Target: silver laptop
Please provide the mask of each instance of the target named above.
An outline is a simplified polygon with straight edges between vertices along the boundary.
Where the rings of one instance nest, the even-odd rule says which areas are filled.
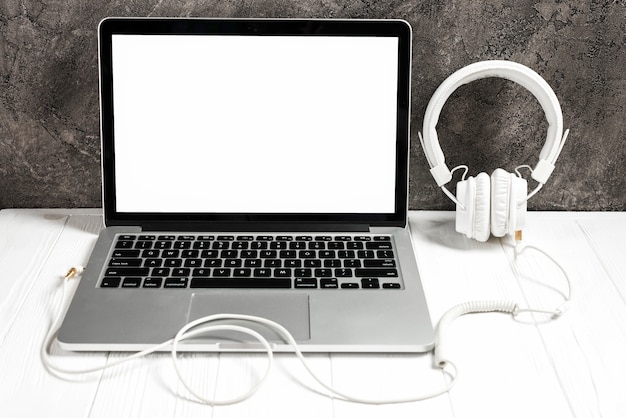
[[[134,351],[170,339],[187,322],[215,313],[247,314],[265,317],[284,325],[307,352],[421,352],[432,348],[433,333],[407,225],[411,43],[411,28],[405,21],[325,20],[139,19],[107,18],[99,25],[99,45],[104,225],[57,338],[63,348],[76,351]],[[259,343],[227,332],[185,342],[181,350],[197,351],[255,350]],[[291,348],[270,331],[253,326],[271,340],[275,351],[287,351]]]

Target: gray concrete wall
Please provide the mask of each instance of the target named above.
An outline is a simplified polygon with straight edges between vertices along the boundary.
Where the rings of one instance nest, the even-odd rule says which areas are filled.
[[[432,181],[417,136],[428,100],[438,85],[453,71],[470,63],[487,59],[506,59],[523,63],[541,74],[555,90],[563,109],[565,127],[571,128],[571,134],[548,185],[529,203],[531,210],[626,210],[625,118],[626,94],[626,1],[563,0],[559,1],[511,0],[507,1],[439,0],[434,1],[314,0],[194,1],[172,0],[138,0],[103,2],[76,0],[3,0],[0,4],[0,207],[96,207],[101,205],[96,25],[104,16],[306,17],[361,18],[402,18],[410,22],[414,31],[413,62],[410,205],[411,209],[449,209],[453,207]],[[495,79],[478,81],[458,89],[444,107],[437,130],[450,167],[464,163],[470,165],[470,175],[500,167],[510,170],[521,163],[534,164],[545,137],[546,124],[541,108],[532,95],[510,81]]]

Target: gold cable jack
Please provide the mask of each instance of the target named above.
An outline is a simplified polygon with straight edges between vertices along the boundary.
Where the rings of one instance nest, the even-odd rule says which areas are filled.
[[[63,279],[65,280],[69,280],[74,277],[82,273],[83,269],[82,267],[71,267],[65,275]]]

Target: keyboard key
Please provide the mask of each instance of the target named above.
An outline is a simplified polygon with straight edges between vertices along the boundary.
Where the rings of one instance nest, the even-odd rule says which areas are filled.
[[[192,272],[192,276],[197,277],[209,277],[210,273],[210,269],[208,268],[194,268]]]
[[[204,262],[204,267],[222,267],[222,260],[220,259],[206,259]]]
[[[160,288],[162,283],[162,278],[159,278],[149,277],[144,280],[143,287],[146,288]]]
[[[230,242],[226,241],[216,241],[212,243],[212,249],[218,250],[222,250],[229,249],[230,247]]]
[[[154,241],[156,240],[156,236],[152,235],[140,235],[138,238],[139,241]]]
[[[164,260],[164,267],[181,267],[182,265],[183,260],[182,259],[174,258],[168,258]],[[150,259],[152,260],[156,260],[160,261],[161,260],[155,259]]]
[[[180,251],[178,250],[164,250],[162,253],[162,257],[165,258],[178,258],[180,253]]]
[[[215,268],[213,271],[213,277],[230,277],[231,271],[231,269],[229,268]]]
[[[186,288],[188,284],[188,278],[184,278],[180,277],[182,278],[170,278],[166,279],[164,284],[164,288]]]
[[[159,277],[165,277],[170,275],[170,268],[154,268],[152,271],[152,276]]]
[[[352,270],[348,268],[337,268],[339,269],[335,269],[334,274],[335,272],[335,277],[341,278],[352,277]]]
[[[191,288],[272,288],[292,288],[292,279],[274,279],[254,278],[232,279],[213,279],[195,278],[191,280]]]
[[[119,277],[130,276],[137,277],[148,276],[150,268],[140,267],[111,267],[106,270],[105,275],[111,277]]]
[[[202,266],[202,260],[200,259],[186,259],[184,265],[186,267],[192,267],[190,268],[198,267]]]
[[[379,280],[376,278],[365,278],[361,280],[361,288],[366,289],[376,289],[380,288]]]
[[[172,246],[172,242],[168,241],[158,241],[154,243],[154,248],[163,250],[164,249],[170,249]]]
[[[143,250],[142,255],[142,257],[147,258],[154,258],[159,257],[160,251],[158,250],[150,249],[148,250]]]
[[[100,287],[105,288],[115,288],[119,287],[121,281],[121,277],[104,277],[102,281]]]
[[[401,289],[401,285],[398,283],[383,283],[382,288],[385,289]]]
[[[174,268],[176,269],[172,269],[171,275],[177,277],[185,277],[190,275],[190,271],[192,271],[188,268]]]
[[[374,236],[374,241],[389,241],[391,240],[390,236]]]
[[[242,265],[242,260],[240,259],[226,259],[228,260],[224,260],[224,267],[241,267]]]
[[[394,254],[392,250],[379,250],[375,253],[377,254],[377,258],[388,258],[386,259],[394,258]]]
[[[308,267],[312,268],[321,267],[322,265],[322,261],[318,259],[305,259],[304,262],[304,267]]]
[[[196,249],[203,250],[212,248],[211,247],[211,242],[209,241],[197,241],[193,243],[193,248]]]
[[[254,276],[255,277],[264,278],[271,277],[271,269],[267,268],[256,268],[253,270]],[[288,276],[283,276],[286,277],[290,277],[290,275]]]
[[[320,288],[325,289],[337,289],[338,287],[338,283],[337,279],[333,278],[327,279],[329,278],[322,278],[324,279],[320,279]]]
[[[134,241],[125,241],[121,240],[116,243],[116,248],[119,249],[128,249],[133,248],[134,244]]]
[[[398,277],[398,273],[397,269],[388,269],[360,268],[356,268],[355,271],[355,276],[358,277]]]
[[[317,288],[317,279],[313,278],[296,278],[295,281],[295,288]]]
[[[173,246],[173,248],[178,249],[190,249],[192,244],[192,242],[190,241],[176,241]]]
[[[359,284],[357,283],[342,283],[341,286],[342,289],[357,289],[359,288]]]
[[[341,260],[335,259],[326,259],[328,260],[324,260],[324,267],[328,268],[332,268],[341,267]]]
[[[137,241],[135,244],[134,248],[139,249],[148,249],[152,248],[153,243],[150,241]]]
[[[383,242],[381,241],[376,241],[374,242],[368,242],[366,243],[366,247],[367,249],[386,250],[392,249],[392,246],[390,241]]]
[[[327,249],[326,248],[326,243],[324,242],[314,241],[308,243],[308,249],[319,250]]]
[[[245,259],[244,262],[244,266],[247,267],[262,267],[262,260],[258,259]]]
[[[249,242],[242,242],[238,241],[232,243],[231,248],[235,250],[247,250],[249,247]]]
[[[236,258],[238,257],[238,251],[236,250],[222,250],[220,254],[221,259]]]
[[[140,287],[142,278],[125,278],[122,283],[122,288],[136,288]]]
[[[347,259],[343,261],[343,267],[348,268],[357,268],[361,267],[361,260],[357,259]]]
[[[112,258],[109,263],[109,266],[114,267],[140,267],[142,263],[141,259],[119,258]]]
[[[299,268],[294,270],[294,276],[298,278],[307,277],[311,277],[312,275],[312,270],[309,268]]]
[[[233,277],[250,277],[252,273],[252,270],[248,268],[239,268],[233,270]]]
[[[161,259],[152,258],[150,259],[146,259],[144,265],[144,267],[161,267],[163,262],[163,260]],[[135,261],[142,261],[139,259]]]
[[[283,278],[292,276],[292,269],[288,268],[277,268],[275,269],[274,270],[274,276]]]
[[[271,268],[275,268],[282,267],[282,260],[278,259],[264,259],[264,262],[263,267]]]
[[[135,258],[139,257],[141,251],[137,250],[114,250],[112,254],[112,257],[117,258]]]
[[[372,260],[368,259],[369,260],[364,260],[364,267],[396,267],[396,265],[395,260],[391,259],[376,259]],[[361,267],[359,266],[354,266],[357,267]]]
[[[260,258],[276,258],[277,256],[277,251],[273,250],[264,250],[259,252],[261,253],[259,254]]]
[[[314,276],[317,277],[331,277],[332,275],[332,271],[331,269],[323,268],[319,268],[314,270]]]

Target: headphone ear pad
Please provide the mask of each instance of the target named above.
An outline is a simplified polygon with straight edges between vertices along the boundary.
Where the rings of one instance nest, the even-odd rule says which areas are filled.
[[[501,237],[505,235],[508,231],[510,217],[511,181],[511,174],[502,169],[498,168],[491,174],[491,231],[494,236]]]
[[[490,177],[485,173],[481,173],[475,177],[470,177],[466,180],[457,183],[457,199],[463,204],[464,208],[457,205],[456,212],[456,231],[465,234],[468,238],[472,238],[482,242],[486,241],[489,237],[490,233],[490,201],[491,197],[490,188]]]
[[[507,234],[513,234],[516,230],[520,230],[524,225],[525,221],[527,185],[527,181],[514,175],[502,169],[496,169],[491,176],[491,233],[497,237],[501,237]]]

